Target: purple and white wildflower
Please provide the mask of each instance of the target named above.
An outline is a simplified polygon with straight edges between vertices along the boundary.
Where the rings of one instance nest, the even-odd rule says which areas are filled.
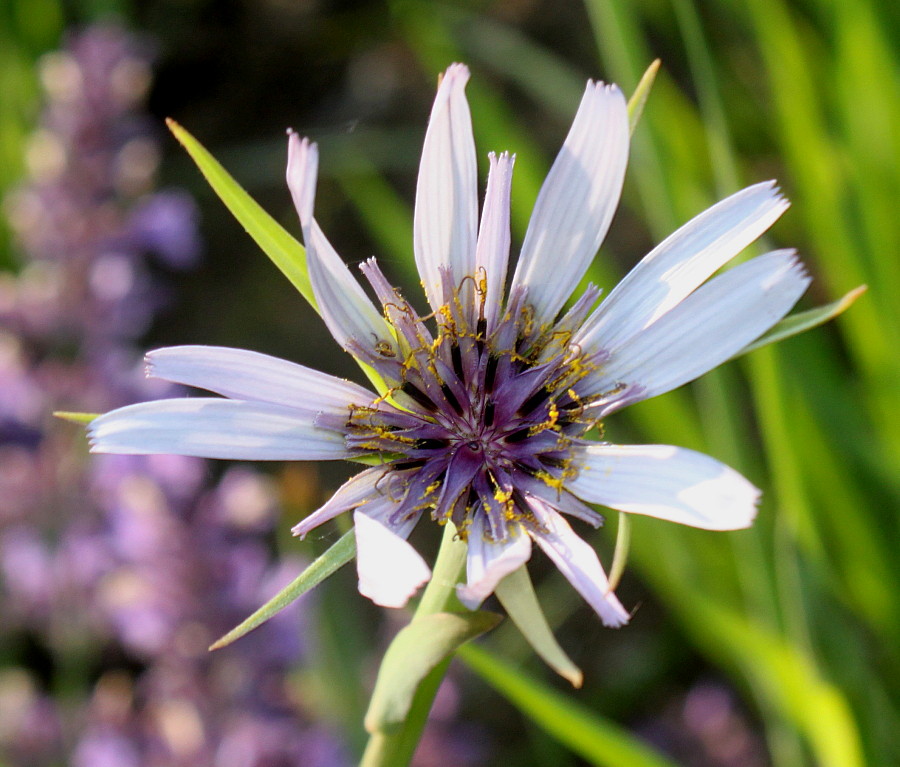
[[[772,182],[754,185],[724,200],[683,226],[646,256],[595,309],[601,291],[591,285],[566,313],[559,314],[601,245],[618,204],[628,155],[629,131],[626,101],[617,86],[589,82],[572,127],[538,197],[508,291],[509,199],[514,156],[493,154],[479,227],[475,144],[464,89],[470,73],[458,63],[447,70],[439,86],[424,144],[415,203],[414,253],[431,312],[423,318],[387,281],[373,258],[360,267],[382,307],[376,309],[312,217],[318,163],[316,145],[290,134],[287,180],[300,217],[313,289],[324,321],[341,347],[372,368],[385,383],[380,395],[314,370],[249,351],[197,346],[161,349],[147,355],[148,375],[208,390],[226,398],[169,399],[124,407],[94,420],[89,430],[94,452],[159,453],[260,460],[366,459],[377,462],[345,483],[326,504],[293,528],[301,536],[344,511],[355,510],[360,591],[381,605],[402,606],[431,573],[406,539],[424,513],[440,523],[452,522],[468,544],[467,583],[457,588],[462,602],[474,609],[508,575],[527,561],[536,542],[609,626],[623,625],[629,616],[611,590],[597,555],[570,527],[567,516],[598,526],[603,519],[590,503],[712,530],[747,528],[755,516],[759,491],[740,474],[708,456],[665,445],[621,446],[587,438],[607,416],[628,405],[679,387],[727,360],[785,316],[810,282],[793,251],[774,251],[711,277],[768,228],[788,207]]]

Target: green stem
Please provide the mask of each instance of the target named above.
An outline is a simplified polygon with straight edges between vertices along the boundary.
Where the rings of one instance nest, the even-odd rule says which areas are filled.
[[[371,734],[359,767],[403,767],[409,764],[418,744],[437,691],[450,663],[449,659],[436,666],[422,681],[416,692],[408,715],[400,727],[389,732],[377,731]],[[412,621],[417,621],[426,616],[445,611],[456,603],[455,586],[465,563],[466,544],[457,537],[455,527],[449,523],[445,526],[443,537],[431,579],[419,603]]]

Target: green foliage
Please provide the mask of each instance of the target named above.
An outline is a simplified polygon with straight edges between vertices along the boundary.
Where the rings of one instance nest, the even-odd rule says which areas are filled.
[[[222,648],[230,644],[271,618],[305,593],[321,583],[353,558],[356,553],[355,533],[351,530],[345,534],[289,584],[240,624],[212,644],[209,649],[214,650]]]
[[[477,674],[542,728],[591,764],[600,767],[676,767],[673,763],[629,734],[627,730],[598,716],[587,708],[564,696],[518,669],[497,655],[479,647],[471,645],[460,649],[459,655]]]

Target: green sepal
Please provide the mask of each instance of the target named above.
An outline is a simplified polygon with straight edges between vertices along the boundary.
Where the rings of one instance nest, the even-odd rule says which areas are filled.
[[[398,633],[385,653],[365,719],[366,730],[371,733],[386,732],[397,729],[405,720],[420,682],[436,667],[466,642],[492,629],[501,622],[503,616],[485,611],[461,613],[440,612],[417,618]]]
[[[628,513],[620,512],[618,515],[618,523],[617,536],[613,559],[609,575],[609,590],[614,591],[618,586],[625,569],[630,549],[631,535],[631,521]]]
[[[253,239],[313,307],[317,306],[308,273],[305,248],[249,195],[208,151],[186,130],[170,118],[165,121],[171,132],[187,151],[217,195]]]
[[[800,334],[819,326],[843,313],[868,289],[865,284],[852,290],[836,301],[813,309],[794,314],[783,319],[758,339],[744,348],[730,359],[735,359],[745,354],[773,343],[779,342]]]
[[[644,73],[628,102],[627,108],[628,114],[630,132],[633,133],[639,121],[659,69],[661,65],[661,60],[657,59],[652,62]]]
[[[102,414],[96,413],[73,412],[67,411],[54,411],[53,416],[59,419],[82,425],[87,425],[100,416]]]
[[[551,668],[568,681],[576,688],[580,688],[583,682],[583,673],[568,656],[556,640],[548,623],[535,593],[527,568],[523,566],[501,580],[494,592],[509,616],[532,648]]]
[[[354,530],[350,530],[326,551],[310,564],[299,576],[240,624],[211,645],[208,650],[220,649],[232,643],[269,619],[334,573],[354,557],[356,553],[356,543]]]

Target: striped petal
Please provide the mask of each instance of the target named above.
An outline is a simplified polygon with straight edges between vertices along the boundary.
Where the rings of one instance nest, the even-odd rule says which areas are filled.
[[[619,201],[627,161],[629,132],[626,102],[617,86],[589,82],[570,131],[539,193],[523,244],[521,254],[512,283],[512,291],[525,286],[528,291],[528,302],[533,305],[537,322],[542,324],[552,320],[580,281],[606,234]]]
[[[519,568],[531,557],[531,538],[521,526],[509,526],[509,537],[501,542],[494,542],[484,537],[483,520],[482,515],[475,515],[468,531],[467,572],[467,584],[457,586],[457,595],[461,602],[470,609],[475,610],[491,594],[502,579]]]
[[[353,383],[288,361],[251,351],[222,347],[196,345],[164,348],[149,352],[145,357],[147,376],[208,390],[233,399],[267,402],[314,412],[325,410],[345,410],[352,404],[368,406],[377,396]]]
[[[333,337],[348,351],[361,347],[374,350],[380,341],[388,341],[394,337],[382,315],[374,306],[326,237],[313,217],[313,211],[318,161],[317,146],[291,132],[289,139],[287,181],[301,221],[311,283],[321,315]]]
[[[354,454],[345,447],[343,434],[315,426],[313,413],[275,404],[213,398],[182,398],[141,403],[114,410],[95,419],[88,428],[92,453],[171,454],[211,458],[259,460],[307,460],[348,458]]]
[[[448,274],[453,287],[461,286],[463,278],[474,273],[478,197],[476,156],[469,109],[464,91],[469,75],[468,69],[462,64],[453,64],[447,69],[439,85],[425,137],[417,184],[414,217],[414,246],[415,258],[429,304],[435,311],[446,303],[443,274]]]
[[[475,278],[478,285],[478,298],[483,304],[487,335],[493,331],[499,319],[508,266],[510,243],[510,193],[515,157],[503,152],[499,157],[490,152],[489,157],[490,167],[484,204],[475,255]]]
[[[596,372],[575,387],[586,397],[602,396],[592,414],[601,417],[634,402],[662,394],[694,379],[726,361],[781,319],[802,295],[810,281],[793,251],[783,250],[770,253],[740,265],[711,280],[621,347],[603,351],[605,358]],[[603,392],[616,392],[612,397],[602,398]]]
[[[628,614],[610,588],[606,575],[593,548],[577,536],[562,516],[546,506],[539,514],[538,519],[544,530],[533,534],[534,539],[562,573],[597,613],[605,625],[613,627],[624,625],[629,619]]]
[[[645,257],[615,288],[586,324],[574,341],[584,349],[613,348],[623,343],[677,305],[715,272],[763,234],[790,206],[771,181],[751,186],[725,199],[696,217],[672,234]]]
[[[708,530],[731,530],[749,527],[755,518],[760,491],[739,473],[709,456],[687,449],[661,445],[619,446],[613,445],[591,445],[573,449],[574,465],[580,467],[577,476],[566,483],[567,489],[585,500],[625,512],[641,514]]]
[[[430,578],[431,572],[424,560],[406,540],[375,519],[357,510],[354,515],[354,525],[357,547],[357,565],[359,580],[359,591],[378,605],[397,608],[403,607],[414,593]]]

